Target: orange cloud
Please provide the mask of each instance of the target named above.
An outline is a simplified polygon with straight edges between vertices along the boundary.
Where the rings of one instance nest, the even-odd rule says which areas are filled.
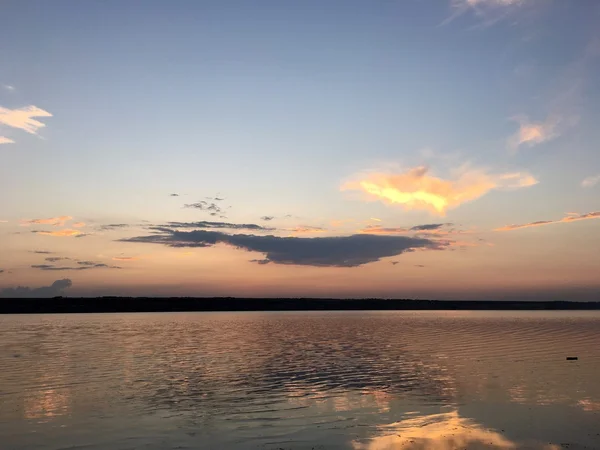
[[[6,137],[2,136],[0,136],[0,145],[3,144],[8,144],[15,143],[15,141]]]
[[[78,230],[68,229],[62,229],[64,230],[52,231],[35,231],[35,233],[43,235],[53,236],[57,237],[61,237],[78,236],[83,234],[82,232]]]
[[[472,169],[466,166],[455,172],[454,179],[446,180],[430,175],[427,167],[422,166],[411,169],[406,172],[397,174],[383,173],[372,173],[362,176],[359,180],[346,183],[341,186],[340,190],[359,190],[367,194],[369,198],[379,200],[391,205],[398,205],[407,210],[425,210],[444,217],[448,209],[456,208],[462,204],[479,198],[494,189],[528,187],[536,184],[537,180],[529,174],[523,173],[490,174],[482,169]]]
[[[56,226],[64,226],[65,222],[69,221],[73,219],[71,216],[60,216],[57,217],[42,219],[21,220],[21,226],[28,226],[34,224],[38,224]]]
[[[37,130],[45,126],[46,125],[32,118],[35,117],[52,117],[52,114],[35,106],[29,106],[23,108],[11,110],[0,106],[0,124],[19,129],[31,134],[37,134]]]
[[[117,257],[113,257],[112,260],[117,261],[134,261],[140,259],[136,257],[118,256]]]
[[[495,229],[494,231],[508,231],[525,228],[535,227],[553,224],[574,222],[584,220],[596,219],[600,218],[600,211],[583,214],[568,213],[568,215],[558,220],[551,220],[539,221],[523,224],[517,224],[509,225]]]
[[[76,228],[81,228],[86,226],[87,225],[83,222],[75,222],[77,223],[73,223],[72,226]]]

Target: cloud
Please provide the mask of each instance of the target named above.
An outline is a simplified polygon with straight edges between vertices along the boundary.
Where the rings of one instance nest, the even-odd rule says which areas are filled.
[[[86,226],[87,225],[83,222],[75,222],[77,223],[73,223],[72,226],[76,228],[81,228]]]
[[[3,144],[8,144],[15,143],[15,141],[9,138],[2,136],[0,136],[0,145]]]
[[[395,256],[418,249],[443,249],[447,245],[426,239],[401,236],[358,235],[335,237],[291,237],[263,236],[240,234],[229,235],[221,232],[200,230],[184,231],[163,228],[151,235],[133,237],[119,240],[123,242],[129,242],[159,244],[177,248],[182,247],[209,247],[220,243],[244,250],[262,253],[269,262],[277,264],[341,267],[353,267],[377,261],[384,257]]]
[[[585,188],[589,188],[593,187],[600,182],[600,174],[598,174],[598,175],[585,178],[581,183],[581,186]]]
[[[512,119],[519,123],[519,128],[517,132],[508,139],[507,144],[512,151],[517,151],[523,145],[530,147],[555,139],[560,135],[558,127],[561,123],[561,119],[555,116],[550,117],[544,122],[532,122],[525,116],[518,116]]]
[[[341,191],[356,190],[366,193],[368,199],[380,200],[387,204],[400,206],[407,210],[425,210],[443,217],[449,209],[455,208],[464,203],[478,199],[492,190],[517,188],[531,186],[537,183],[536,179],[528,173],[514,173],[490,174],[486,169],[474,169],[466,165],[454,172],[452,179],[445,180],[429,174],[429,168],[422,166],[410,169],[402,173],[383,173],[373,172],[357,177],[357,180],[345,183],[340,187]]]
[[[518,229],[542,226],[547,225],[562,223],[567,223],[579,221],[584,220],[596,219],[600,218],[600,211],[583,214],[573,213],[568,213],[568,215],[558,220],[549,220],[539,221],[523,224],[517,224],[509,225],[495,229],[494,231],[510,231]]]
[[[34,117],[52,117],[52,114],[35,106],[30,106],[22,108],[11,110],[0,106],[0,124],[19,129],[31,134],[37,134],[38,129],[45,127],[45,124],[34,119]]]
[[[4,273],[5,270],[4,269],[0,269],[0,274]]]
[[[138,260],[140,258],[135,257],[123,256],[115,256],[117,257],[113,257],[112,260],[117,261],[125,261],[125,262]]]
[[[126,228],[130,226],[130,224],[118,223],[114,223],[116,224],[111,224],[103,225],[99,227],[99,230],[104,231],[113,231],[111,230]]]
[[[173,197],[177,197],[180,195],[176,193],[172,193],[168,196]]]
[[[60,217],[55,217],[43,219],[33,219],[29,220],[23,219],[21,221],[21,226],[28,226],[34,224],[46,225],[57,226],[64,226],[66,222],[71,220],[74,218],[70,216],[58,216]]]
[[[4,84],[2,87],[6,90],[10,92],[14,92],[16,89],[16,87],[12,85]]]
[[[249,262],[256,263],[260,265],[270,264],[268,263],[272,262],[268,259],[251,259],[253,260],[249,260]]]
[[[86,235],[79,230],[69,229],[63,229],[61,230],[53,231],[49,231],[33,230],[32,233],[43,235],[59,237],[82,237]]]
[[[40,254],[54,254],[54,252],[48,251],[33,250],[32,252],[31,250],[31,253]]]
[[[19,286],[15,288],[7,288],[0,290],[0,297],[7,298],[27,298],[50,297],[58,296],[62,294],[64,290],[72,286],[72,281],[69,279],[63,279],[61,280],[56,280],[52,285],[43,287],[34,288]]]
[[[48,257],[44,259],[46,260],[44,261],[55,262],[66,260],[70,260],[72,258],[66,257]]]
[[[416,231],[426,231],[437,230],[445,226],[449,226],[454,225],[451,223],[437,223],[433,224],[426,224],[414,226],[409,230]]]
[[[532,2],[529,0],[451,0],[450,4],[453,11],[451,15],[441,25],[449,23],[464,14],[471,12],[483,21],[481,25],[486,26],[490,26],[513,15],[518,9],[524,5]]]
[[[261,220],[266,221],[270,221],[274,219],[276,217],[272,216],[263,216],[262,215]]]
[[[295,234],[316,233],[322,233],[328,230],[322,227],[311,226],[301,225],[296,227],[286,229],[286,231],[289,231]]]
[[[269,228],[265,227],[255,224],[237,224],[225,222],[197,221],[195,222],[169,222],[165,225],[162,225],[158,227],[179,228],[192,228],[215,229],[242,229],[258,231],[273,231],[275,228]]]
[[[211,216],[221,215],[222,218],[223,211],[221,207],[214,203],[209,203],[205,201],[198,202],[184,205],[184,208],[191,208],[209,212]],[[215,197],[214,200],[222,200],[224,199]]]
[[[92,261],[77,261],[78,266],[73,267],[65,266],[58,266],[50,264],[41,264],[31,265],[31,268],[47,271],[72,271],[70,270],[79,271],[86,270],[103,268],[114,269],[119,269],[122,267],[114,266],[110,266],[106,264]]]

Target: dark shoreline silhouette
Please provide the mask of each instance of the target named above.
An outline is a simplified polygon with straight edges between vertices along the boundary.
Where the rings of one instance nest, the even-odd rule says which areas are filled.
[[[387,299],[374,298],[356,299],[312,298],[239,298],[227,297],[205,298],[177,297],[108,297],[78,298],[72,297],[0,299],[0,314],[55,313],[99,313],[122,312],[174,312],[197,311],[333,311],[418,310],[600,310],[600,302],[538,301],[478,301]]]

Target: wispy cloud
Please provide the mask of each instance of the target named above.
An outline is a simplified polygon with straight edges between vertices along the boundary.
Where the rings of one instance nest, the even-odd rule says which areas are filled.
[[[117,257],[113,257],[112,260],[117,261],[121,261],[126,262],[135,261],[139,259],[138,257],[126,256],[115,256]]]
[[[41,225],[62,226],[66,225],[64,224],[74,218],[70,216],[60,216],[56,217],[41,219],[29,219],[31,220],[23,219],[21,221],[21,226],[28,226],[34,224]]]
[[[261,220],[266,221],[270,221],[274,219],[276,217],[272,216],[263,216],[262,215]]]
[[[111,224],[101,225],[98,229],[101,231],[110,231],[127,228],[131,226],[130,224],[120,223],[115,223]]]
[[[66,257],[48,257],[44,259],[49,262],[56,262],[65,260],[69,260],[72,258]]]
[[[464,203],[475,200],[495,189],[506,189],[526,187],[536,184],[537,180],[531,174],[518,172],[514,173],[491,174],[487,170],[472,168],[466,165],[455,171],[452,179],[443,179],[430,174],[428,168],[423,166],[414,168],[402,173],[385,173],[373,172],[357,177],[356,181],[344,183],[341,187],[341,191],[352,190],[358,190],[367,194],[367,199],[382,201],[387,204],[400,206],[407,210],[425,210],[443,217],[449,209],[455,208]]]
[[[0,290],[0,297],[9,298],[23,298],[52,297],[61,295],[64,290],[72,286],[72,281],[69,279],[63,279],[61,280],[57,280],[49,286],[34,288],[19,286],[15,288],[7,288]]]
[[[256,224],[238,224],[226,222],[198,221],[194,222],[169,222],[165,225],[161,225],[158,227],[179,228],[218,229],[242,229],[258,231],[273,231],[275,228],[264,227]]]
[[[451,223],[437,223],[435,224],[426,224],[409,227],[386,227],[379,225],[369,225],[358,231],[362,233],[379,234],[405,234],[412,233],[417,234],[440,235],[446,235],[454,233],[458,234],[463,232],[446,228],[454,225]]]
[[[10,92],[14,92],[16,89],[16,87],[12,85],[5,84],[1,86],[6,90]]]
[[[507,144],[511,151],[516,151],[522,146],[532,147],[552,140],[556,138],[560,135],[559,126],[562,120],[556,116],[549,117],[545,122],[531,122],[527,116],[519,116],[512,119],[519,123],[519,128],[517,132],[508,139]]]
[[[104,263],[97,262],[91,261],[78,261],[76,266],[57,266],[53,264],[39,264],[31,265],[31,268],[47,271],[79,271],[97,269],[122,269],[118,266],[110,266]]]
[[[171,197],[177,197],[180,195],[177,193],[172,193],[168,195]]]
[[[420,249],[439,250],[445,248],[445,244],[427,239],[402,236],[387,236],[360,234],[350,236],[330,237],[280,237],[271,235],[263,236],[240,234],[228,234],[216,231],[207,231],[203,230],[185,231],[164,229],[154,234],[123,239],[122,242],[156,244],[177,248],[192,247],[210,247],[219,243],[249,251],[263,253],[265,257],[259,260],[263,264],[267,262],[278,264],[341,267],[354,267],[377,261],[385,257],[395,256]]]
[[[532,0],[451,0],[450,3],[452,9],[452,13],[442,24],[446,24],[467,13],[471,12],[481,20],[481,26],[491,26],[511,16],[517,12],[519,8],[527,4],[531,4]]]
[[[86,235],[79,230],[69,229],[63,229],[61,230],[53,231],[49,231],[33,230],[32,233],[43,235],[58,237],[80,237]]]
[[[599,183],[600,181],[600,174],[598,174],[598,175],[585,178],[581,183],[581,186],[585,188],[589,188],[593,187]]]
[[[83,222],[75,222],[77,223],[73,223],[72,226],[76,228],[81,228],[86,226],[87,225]]]
[[[539,221],[523,224],[517,224],[509,225],[495,229],[494,231],[510,231],[524,228],[537,227],[547,225],[562,223],[568,223],[585,220],[596,219],[600,218],[600,211],[583,214],[573,213],[568,213],[568,215],[560,219],[556,220],[549,220]]]
[[[325,228],[321,227],[313,226],[301,225],[299,226],[298,227],[284,229],[295,234],[319,233],[321,233],[327,231]]]
[[[39,129],[47,126],[43,123],[33,118],[36,117],[52,117],[52,114],[44,110],[32,105],[27,107],[12,110],[0,106],[0,124],[19,129],[31,134],[36,134]]]
[[[15,141],[9,138],[2,136],[0,136],[0,145],[5,144],[10,144],[15,143]]]

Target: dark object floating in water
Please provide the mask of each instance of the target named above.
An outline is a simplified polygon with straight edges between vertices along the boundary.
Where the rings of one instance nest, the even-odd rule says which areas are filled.
[[[578,357],[566,357],[566,359],[567,361],[578,360]]]

